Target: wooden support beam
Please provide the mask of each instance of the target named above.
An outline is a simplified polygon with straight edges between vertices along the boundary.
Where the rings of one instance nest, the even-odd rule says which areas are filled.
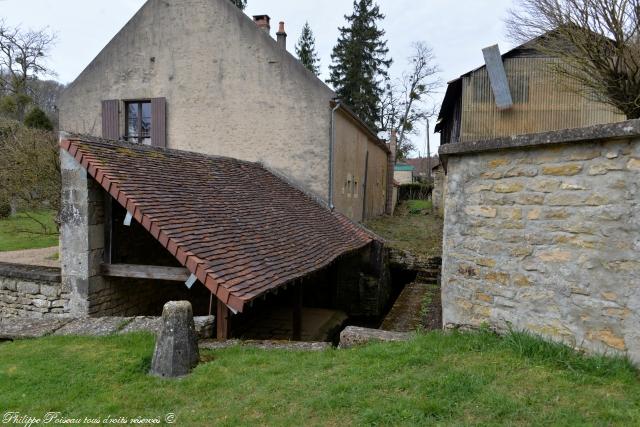
[[[221,340],[225,340],[231,338],[230,324],[231,322],[231,314],[229,308],[223,303],[219,300],[217,300],[217,315],[215,319],[217,332],[217,339]]]
[[[292,321],[292,341],[300,341],[302,337],[302,318],[303,296],[303,286],[301,282],[293,286],[292,293],[292,314],[293,312]]]
[[[190,277],[190,272],[185,268],[141,265],[119,264],[113,264],[103,263],[101,266],[101,274],[105,276],[131,278],[148,279],[180,282],[184,282]]]

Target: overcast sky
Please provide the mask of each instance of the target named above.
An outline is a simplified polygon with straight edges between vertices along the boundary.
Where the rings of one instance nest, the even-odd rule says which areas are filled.
[[[448,81],[483,63],[481,48],[498,43],[503,52],[513,46],[505,36],[504,17],[513,0],[377,0],[386,18],[381,25],[385,29],[391,56],[394,60],[392,75],[399,76],[406,67],[407,59],[411,52],[411,44],[416,41],[425,41],[433,48],[443,81]],[[57,42],[51,54],[50,64],[57,73],[57,79],[65,84],[71,82],[145,2],[145,0],[0,0],[0,18],[10,25],[34,29],[47,27],[57,34]],[[291,51],[304,23],[308,20],[315,34],[321,61],[323,79],[327,77],[331,51],[337,39],[339,26],[344,25],[344,15],[351,13],[354,3],[350,0],[248,0],[247,15],[268,14],[272,19],[272,35],[274,35],[279,21],[285,21]],[[424,133],[413,139],[421,153],[426,149]],[[439,106],[445,87],[443,86],[433,101]],[[432,147],[437,147],[439,135],[431,135]]]

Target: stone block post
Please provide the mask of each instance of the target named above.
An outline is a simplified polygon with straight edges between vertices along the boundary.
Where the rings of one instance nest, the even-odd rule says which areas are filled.
[[[62,199],[60,217],[61,222],[60,233],[60,250],[62,289],[70,294],[69,309],[71,315],[78,316],[88,316],[90,309],[90,295],[104,285],[100,270],[104,248],[104,208],[103,192],[96,182],[88,175],[86,171],[66,150],[61,150],[60,155],[61,163]]]

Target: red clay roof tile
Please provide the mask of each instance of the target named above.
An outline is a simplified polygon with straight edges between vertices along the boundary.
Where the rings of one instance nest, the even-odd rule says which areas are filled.
[[[70,136],[59,144],[85,167],[91,176],[122,205],[128,209],[140,223],[216,296],[235,310],[242,311],[246,303],[261,295],[327,266],[341,255],[364,247],[377,237],[338,213],[332,212],[312,198],[258,164],[227,158],[208,156],[194,153],[101,140],[80,136]]]

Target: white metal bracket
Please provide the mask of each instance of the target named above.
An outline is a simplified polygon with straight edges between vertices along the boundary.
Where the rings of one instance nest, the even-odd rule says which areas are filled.
[[[193,274],[191,274],[191,275],[185,283],[185,284],[189,290],[190,290],[197,280],[197,277]]]
[[[130,226],[133,218],[133,216],[128,210],[123,223],[126,226]]]

